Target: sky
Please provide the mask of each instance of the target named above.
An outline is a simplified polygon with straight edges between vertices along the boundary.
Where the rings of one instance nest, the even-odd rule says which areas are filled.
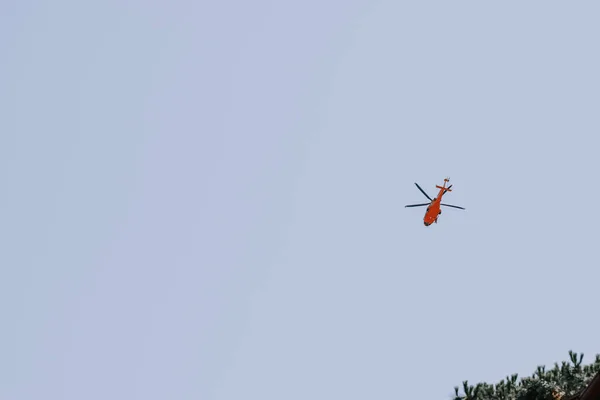
[[[460,382],[496,382],[511,374],[530,375],[537,367],[568,359],[568,351],[584,352],[588,364],[598,352],[599,322],[593,317],[597,300],[597,197],[600,88],[598,2],[531,1],[527,2],[340,0],[202,2],[135,0],[75,1],[5,0],[0,7],[0,185],[0,316],[0,399],[199,399],[206,400],[275,399],[448,399]],[[423,226],[423,209],[403,207],[426,200],[413,184],[417,182],[431,195],[446,176],[454,186],[444,200],[467,210],[444,209],[437,225]]]

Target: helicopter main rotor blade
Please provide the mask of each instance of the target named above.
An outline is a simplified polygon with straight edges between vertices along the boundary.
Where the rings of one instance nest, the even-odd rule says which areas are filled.
[[[404,207],[414,207],[427,206],[431,204],[429,203],[423,203],[421,204],[417,204],[407,205]]]
[[[465,210],[465,208],[463,207],[452,205],[441,203],[440,205],[448,207],[451,207],[460,209]]]
[[[431,201],[433,201],[431,197],[415,182],[415,184],[420,191]]]

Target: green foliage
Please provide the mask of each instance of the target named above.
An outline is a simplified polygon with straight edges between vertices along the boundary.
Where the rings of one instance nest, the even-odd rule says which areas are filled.
[[[464,381],[462,387],[463,395],[459,394],[459,386],[455,387],[455,394],[452,400],[564,400],[575,394],[586,387],[592,379],[600,370],[600,353],[592,364],[582,366],[583,355],[569,351],[570,362],[555,363],[554,368],[548,371],[544,366],[538,366],[536,370],[530,377],[518,379],[517,373],[496,384],[480,383],[474,386],[468,384],[468,381]]]

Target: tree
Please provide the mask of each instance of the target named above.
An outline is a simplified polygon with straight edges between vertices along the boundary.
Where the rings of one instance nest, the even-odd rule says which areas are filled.
[[[563,361],[561,365],[555,362],[554,369],[548,370],[543,366],[538,366],[532,376],[518,379],[518,375],[514,374],[496,384],[480,383],[474,386],[468,384],[468,380],[463,382],[463,395],[459,394],[459,386],[455,387],[455,395],[452,400],[582,400],[600,400],[600,354],[596,356],[595,362],[582,366],[583,355],[569,351],[570,362]]]

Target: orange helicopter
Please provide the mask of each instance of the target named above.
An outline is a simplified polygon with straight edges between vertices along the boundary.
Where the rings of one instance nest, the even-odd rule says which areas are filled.
[[[441,203],[442,197],[446,192],[450,192],[452,185],[446,187],[446,183],[449,182],[449,178],[445,178],[443,186],[436,185],[436,188],[440,189],[437,197],[433,199],[416,183],[415,184],[420,191],[430,200],[430,203],[415,204],[409,205],[404,206],[407,207],[414,207],[427,206],[426,212],[424,218],[424,225],[428,226],[435,222],[437,224],[438,216],[442,213],[441,206],[456,208],[460,209],[465,210],[465,208],[453,205]]]

